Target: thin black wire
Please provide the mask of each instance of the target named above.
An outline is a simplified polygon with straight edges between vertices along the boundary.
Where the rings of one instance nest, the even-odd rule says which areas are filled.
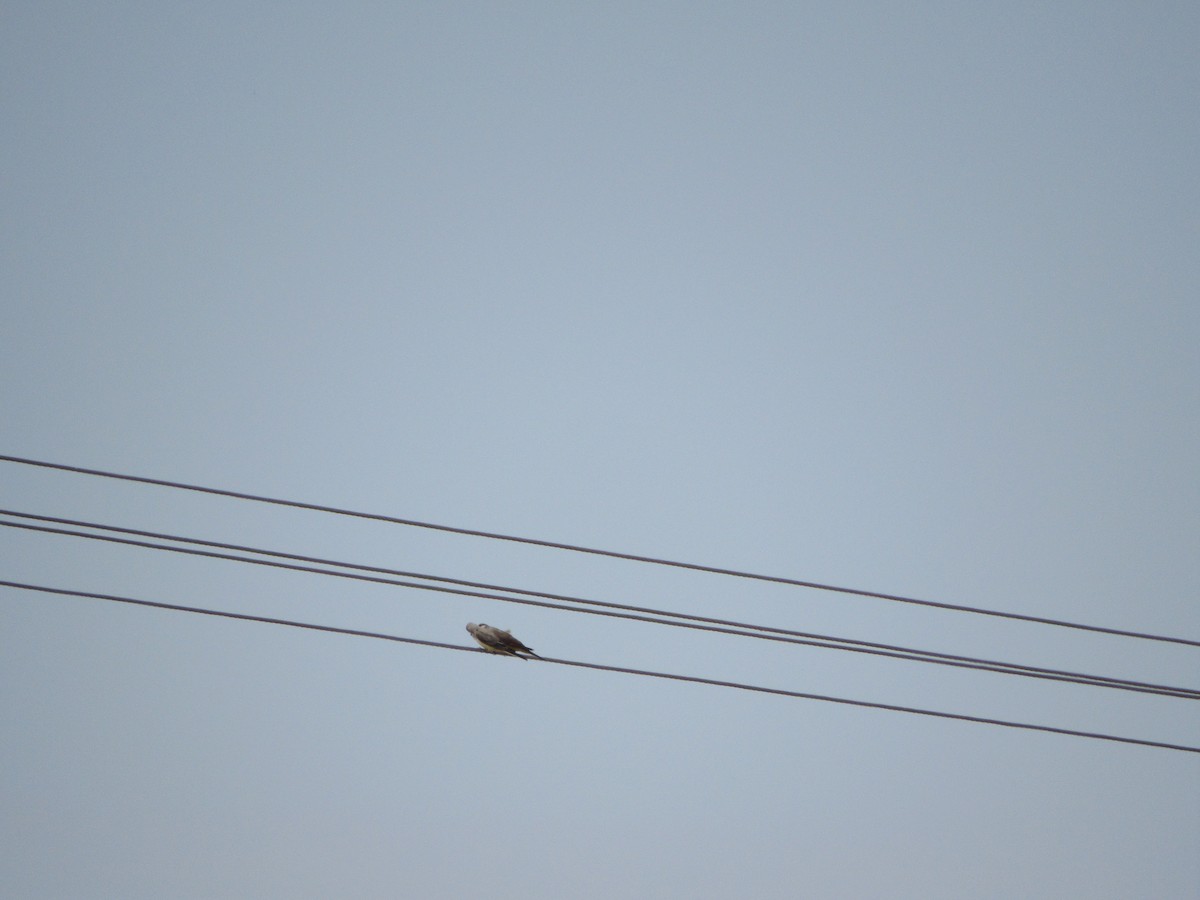
[[[1049,618],[914,598],[905,596],[769,575],[551,541],[433,523],[312,503],[275,498],[236,491],[106,471],[0,454],[0,461],[202,493],[439,531],[644,563],[878,599],[951,611],[961,612],[1139,639],[1175,643],[1200,647],[1200,640],[1130,631]]]
[[[187,548],[63,529],[0,520],[0,526],[219,559],[355,580],[514,603],[549,609],[631,620],[836,650],[1006,674],[1195,700],[1200,699],[1200,690],[980,659],[939,654],[935,652],[776,629],[769,630],[783,634],[757,633],[740,629],[757,627],[731,623],[734,628],[665,619],[628,613],[570,607],[541,601],[371,576]],[[166,539],[232,548],[254,553],[301,559],[349,568],[420,578],[436,577],[287,554],[271,551],[68,520],[30,514],[15,514],[47,521],[64,521],[89,527],[161,537]],[[520,591],[537,596],[551,596],[577,603],[636,610],[660,615],[698,618],[651,609],[577,598]]]
[[[537,661],[561,665],[722,687],[767,694],[969,722],[1193,753],[1200,753],[1199,747],[1071,729],[866,701],[752,685],[743,683],[540,656]],[[136,599],[122,596],[57,588],[0,580],[0,586],[23,590],[110,601],[132,605],[332,633],[468,652],[486,653],[482,649],[381,633],[327,626],[290,620]]]
[[[843,643],[942,659],[980,663],[1051,674],[1076,676],[1121,683],[1132,683],[1100,676],[1082,676],[1078,673],[989,660],[848,638],[825,635],[606,601],[602,601],[555,593],[545,592],[416,572],[335,560],[241,545],[72,519],[0,509],[0,514],[47,522],[249,553],[272,557],[394,576],[434,581],[491,591],[498,591],[586,605],[591,605],[728,627],[803,638]],[[75,536],[94,537],[76,532],[56,532]],[[139,545],[153,548],[157,545]]]

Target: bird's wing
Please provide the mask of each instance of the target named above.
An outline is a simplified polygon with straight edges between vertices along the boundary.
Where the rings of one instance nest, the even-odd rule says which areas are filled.
[[[511,655],[514,649],[506,638],[506,634],[491,626],[481,625],[476,629],[475,636],[478,642],[487,649],[497,652]]]
[[[496,638],[502,645],[514,651],[533,652],[527,647],[521,641],[513,636],[510,632],[497,629]]]

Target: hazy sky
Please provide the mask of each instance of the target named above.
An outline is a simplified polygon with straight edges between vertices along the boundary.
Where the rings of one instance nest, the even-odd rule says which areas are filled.
[[[0,453],[1096,625],[1200,639],[1200,128],[1195,4],[772,4],[13,3],[0,12],[0,229]],[[629,897],[1184,898],[1200,881],[1200,758],[1194,755],[0,588],[0,895],[24,898]],[[468,620],[505,626],[543,655],[1200,746],[1195,702],[974,672],[334,579],[1,528],[0,578],[464,644]],[[0,463],[0,504],[5,508],[1001,660],[1200,688],[1200,651],[495,542]]]

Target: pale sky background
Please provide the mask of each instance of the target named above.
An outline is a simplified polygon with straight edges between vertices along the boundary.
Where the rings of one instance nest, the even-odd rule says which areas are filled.
[[[1106,626],[1200,638],[1200,66],[1195,3],[759,3],[8,3],[0,9],[0,299],[0,453]],[[1200,885],[1200,756],[4,589],[0,605],[0,895],[17,898],[841,898],[1186,898]],[[0,578],[469,644],[468,620],[506,626],[543,655],[1199,745],[1195,702],[978,673],[243,566],[0,528]],[[8,508],[1037,665],[1200,687],[1200,651],[522,547],[0,463],[0,505]]]

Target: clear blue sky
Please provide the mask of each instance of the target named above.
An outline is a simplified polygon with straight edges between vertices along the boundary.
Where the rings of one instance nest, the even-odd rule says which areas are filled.
[[[239,4],[10,2],[0,17],[0,423],[2,453],[1126,629],[1200,637],[1200,134],[1197,6],[1183,3],[935,4]],[[7,590],[0,591],[0,894],[24,898],[627,897],[1184,898],[1200,884],[1200,758],[1192,755]],[[506,626],[543,655],[1200,745],[1195,702],[940,668],[195,559],[0,528],[0,578],[469,644],[468,620]],[[0,464],[3,507],[957,653],[1199,687],[1200,652],[532,549]]]

